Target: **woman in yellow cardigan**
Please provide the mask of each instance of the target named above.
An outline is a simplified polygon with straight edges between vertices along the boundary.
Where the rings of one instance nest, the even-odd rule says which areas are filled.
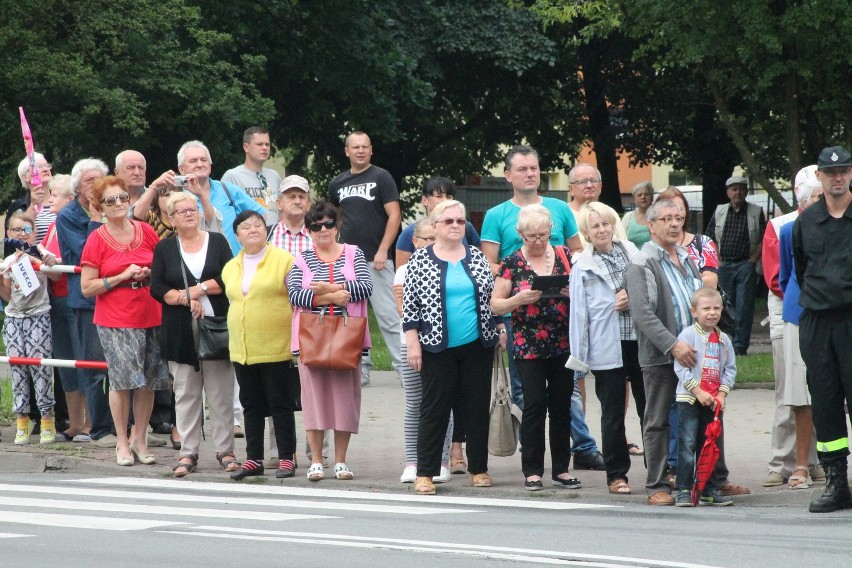
[[[230,477],[235,480],[264,474],[264,432],[265,416],[271,416],[279,454],[278,478],[293,478],[295,467],[292,460],[296,447],[294,411],[298,393],[290,392],[290,385],[298,384],[298,369],[294,367],[291,346],[292,307],[289,300],[286,279],[294,261],[293,255],[281,249],[267,245],[265,219],[255,211],[244,211],[237,216],[233,224],[234,233],[244,249],[226,265],[221,273],[230,305],[228,319],[230,355],[240,389],[240,401],[244,409],[247,460]],[[296,380],[288,380],[288,375],[295,375]]]

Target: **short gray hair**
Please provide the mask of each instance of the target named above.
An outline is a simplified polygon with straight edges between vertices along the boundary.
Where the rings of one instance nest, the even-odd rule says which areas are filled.
[[[683,209],[683,205],[672,199],[659,199],[652,204],[646,212],[646,219],[651,222],[653,222],[657,220],[661,210],[670,208]]]
[[[26,174],[30,167],[29,162],[29,158],[25,157],[19,164],[17,171],[18,176],[23,188],[27,188],[27,185],[24,179],[24,175]],[[33,155],[34,160],[37,162],[39,158],[46,161],[46,158],[42,154],[38,152],[34,152]]]
[[[115,162],[115,169],[120,171],[123,160],[124,155],[129,152],[135,152],[141,155],[143,160],[143,164],[147,167],[147,162],[144,155],[140,152],[134,150],[128,149],[123,151],[116,155]]]
[[[83,174],[88,171],[95,170],[101,172],[105,177],[109,172],[107,165],[102,160],[93,158],[87,158],[77,161],[72,169],[71,176],[71,185],[74,192],[77,193],[79,189],[80,182]]]
[[[575,181],[574,176],[575,171],[579,168],[584,167],[589,167],[595,170],[598,179],[602,178],[600,171],[593,165],[588,163],[578,163],[569,170],[568,175],[569,183]]]
[[[177,204],[186,200],[190,200],[197,205],[196,197],[189,191],[182,190],[173,192],[169,195],[166,206],[166,212],[169,216],[173,215]]]
[[[466,212],[464,204],[456,200],[446,200],[440,202],[433,210],[429,218],[431,223],[435,224],[447,208],[454,207],[458,207],[461,209],[462,215],[466,217]]]
[[[525,206],[520,209],[515,228],[519,233],[536,228],[546,227],[550,230],[552,223],[552,218],[549,210],[545,207],[539,204],[531,204]]]
[[[212,165],[212,158],[209,150],[204,143],[198,140],[192,140],[183,144],[180,148],[177,154],[177,163],[179,167],[184,164],[185,156],[185,151],[189,148],[201,148],[204,150],[209,163]]]
[[[633,186],[631,190],[632,195],[635,197],[638,192],[644,189],[648,189],[651,193],[652,198],[654,194],[654,189],[651,182],[640,182]]]
[[[58,174],[53,176],[48,185],[48,189],[50,192],[57,191],[60,195],[68,197],[73,197],[74,193],[71,176],[67,174]]]

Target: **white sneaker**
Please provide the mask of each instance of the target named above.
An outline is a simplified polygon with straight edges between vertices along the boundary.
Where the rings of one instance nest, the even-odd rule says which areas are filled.
[[[445,466],[441,466],[440,475],[436,476],[432,478],[433,483],[445,483],[451,481],[451,473],[449,469]]]
[[[417,474],[417,467],[412,465],[405,467],[403,472],[400,478],[400,483],[412,483],[415,481]]]

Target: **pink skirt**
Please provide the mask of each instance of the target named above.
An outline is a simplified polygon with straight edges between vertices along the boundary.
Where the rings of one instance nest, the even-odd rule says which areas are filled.
[[[343,371],[309,368],[299,363],[303,425],[305,430],[330,430],[358,433],[361,407],[361,365],[351,371]]]

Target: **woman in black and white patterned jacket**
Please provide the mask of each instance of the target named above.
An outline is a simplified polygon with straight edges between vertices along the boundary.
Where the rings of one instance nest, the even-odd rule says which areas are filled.
[[[480,249],[463,244],[466,222],[464,205],[450,199],[437,205],[430,216],[436,232],[436,244],[417,250],[409,260],[403,295],[403,324],[410,366],[422,374],[422,398],[418,437],[417,477],[414,490],[419,494],[435,494],[432,477],[439,474],[442,445],[451,409],[456,399],[466,427],[468,467],[473,487],[490,487],[493,483],[487,472],[487,448],[491,373],[493,348],[499,341],[504,349],[506,339],[504,325],[496,320],[490,308],[490,299],[494,283],[489,263]]]

